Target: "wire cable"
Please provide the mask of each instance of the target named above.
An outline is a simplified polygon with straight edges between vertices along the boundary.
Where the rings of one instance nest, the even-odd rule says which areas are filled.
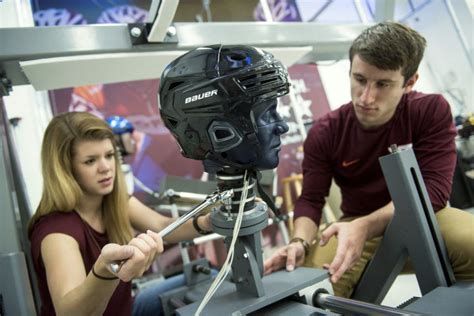
[[[235,224],[234,226],[232,239],[226,259],[221,269],[211,285],[196,311],[195,315],[199,316],[205,307],[227,276],[231,268],[232,263],[234,258],[234,252],[235,244],[237,240],[239,233],[243,217],[245,202],[247,198],[248,190],[248,186],[249,180],[247,177],[247,169],[244,175],[244,184],[242,193],[240,201],[239,209]]]
[[[160,195],[159,193],[154,191],[150,188],[145,185],[142,181],[137,178],[138,177],[133,176],[134,184],[136,185],[146,193],[154,197],[155,198],[160,199]]]

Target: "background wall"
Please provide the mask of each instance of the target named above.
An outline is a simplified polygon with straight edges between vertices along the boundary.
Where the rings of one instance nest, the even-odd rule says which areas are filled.
[[[431,0],[419,1],[396,0],[395,18],[409,24],[423,34],[429,42],[425,58],[420,68],[421,77],[415,88],[422,91],[443,93],[451,103],[454,114],[473,112],[472,95],[473,88],[472,75],[472,1],[453,1]],[[5,98],[9,118],[19,118],[13,129],[32,207],[36,207],[40,197],[42,188],[39,161],[40,146],[44,129],[51,117],[50,100],[56,112],[67,110],[71,103],[71,89],[53,92],[48,95],[26,87],[15,87],[10,96]],[[296,105],[286,100],[281,107],[290,120],[295,118],[294,113],[298,112],[307,123],[329,109],[334,109],[350,100],[348,75],[349,65],[347,60],[321,62],[316,66],[291,69],[299,88]],[[269,0],[273,21],[312,21],[316,23],[351,23],[363,21],[372,22],[374,18],[375,0],[359,1],[341,0],[325,1],[299,0]],[[257,0],[233,1],[229,0],[209,1],[208,11],[201,1],[181,0],[175,21],[237,21],[266,20]],[[140,104],[139,108],[148,107],[153,115],[138,113],[133,105],[122,103],[106,114],[126,114],[146,134],[161,134],[159,118],[156,112],[156,90],[140,90],[134,86],[143,88],[147,84],[131,83],[128,87],[128,99],[132,95],[146,95],[145,99],[153,101],[149,104]],[[112,1],[84,1],[66,2],[58,0],[33,0],[32,5],[36,11],[53,7],[69,5],[72,11],[79,13],[90,22],[96,22],[99,12],[112,5],[117,6],[131,2],[144,9],[148,8],[150,1],[137,0],[133,1],[118,0]],[[30,2],[23,0],[3,0],[0,4],[0,27],[25,26],[33,25]],[[292,124],[282,155],[291,170],[298,172],[301,153],[298,148],[305,136],[296,124]],[[186,161],[191,165],[189,172],[181,175],[197,178],[202,174],[199,163]],[[175,147],[173,152],[165,155],[172,164],[174,156],[181,157]],[[171,137],[164,130],[161,137]],[[309,103],[310,112],[304,112]],[[173,147],[171,138],[168,145]]]

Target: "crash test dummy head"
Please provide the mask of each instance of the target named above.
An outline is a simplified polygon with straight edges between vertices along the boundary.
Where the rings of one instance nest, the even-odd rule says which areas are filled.
[[[289,89],[288,75],[285,67],[268,52],[249,46],[231,46],[215,45],[194,49],[176,59],[167,66],[161,77],[159,93],[161,116],[165,125],[176,139],[184,156],[192,159],[209,161],[218,166],[227,166],[239,169],[248,169],[259,170],[276,168],[279,161],[278,155],[281,144],[280,136],[288,131],[288,125],[282,120],[277,111],[277,98],[288,93]]]

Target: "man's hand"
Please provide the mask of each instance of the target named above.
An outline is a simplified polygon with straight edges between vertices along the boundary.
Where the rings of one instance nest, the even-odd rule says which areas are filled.
[[[294,242],[283,247],[278,250],[269,258],[265,261],[264,266],[264,275],[266,275],[279,270],[286,266],[287,271],[294,271],[295,266],[299,266],[303,263],[304,259],[304,248],[302,244],[298,242]]]
[[[340,278],[344,272],[351,268],[360,257],[362,253],[364,246],[368,236],[368,230],[365,223],[366,222],[355,220],[351,222],[345,222],[335,223],[331,225],[325,230],[321,234],[320,246],[325,246],[332,236],[336,236],[338,240],[338,244],[335,257],[330,264],[325,264],[324,268],[328,269],[331,276],[331,282],[336,283]]]

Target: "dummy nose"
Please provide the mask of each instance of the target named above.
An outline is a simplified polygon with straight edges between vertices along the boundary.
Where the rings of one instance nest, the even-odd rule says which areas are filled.
[[[287,132],[288,132],[289,128],[286,122],[282,121],[278,123],[275,128],[275,132],[277,135],[281,135]]]

